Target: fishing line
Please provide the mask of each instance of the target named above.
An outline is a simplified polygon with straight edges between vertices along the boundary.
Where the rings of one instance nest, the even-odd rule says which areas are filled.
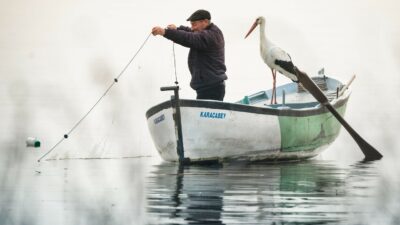
[[[64,135],[52,148],[41,157],[38,159],[38,163],[39,162],[47,155],[51,152],[60,144],[66,139],[69,137],[69,136],[81,123],[92,111],[100,102],[107,94],[110,90],[118,81],[123,74],[135,58],[142,49],[148,40],[151,35],[151,33],[150,33],[131,59],[129,61],[119,74],[113,81],[106,90],[96,102],[82,118],[65,134]]]
[[[177,85],[179,84],[177,76],[177,68],[176,64],[175,49],[175,44],[173,41],[172,46],[173,56],[174,64],[175,80],[175,84]]]

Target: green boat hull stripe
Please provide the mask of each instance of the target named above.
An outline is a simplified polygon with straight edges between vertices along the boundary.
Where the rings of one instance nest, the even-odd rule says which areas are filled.
[[[321,114],[302,117],[279,116],[279,121],[281,136],[281,148],[283,152],[291,152],[312,150],[320,146],[333,142],[338,135],[341,127],[340,123],[337,120],[330,112]],[[343,116],[347,105],[343,105],[335,109]]]

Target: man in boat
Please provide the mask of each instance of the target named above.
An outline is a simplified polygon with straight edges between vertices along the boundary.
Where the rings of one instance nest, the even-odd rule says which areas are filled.
[[[224,38],[222,32],[216,25],[211,22],[211,16],[208,11],[200,9],[194,12],[187,20],[191,22],[191,27],[181,26],[177,27],[173,24],[169,25],[166,29],[159,26],[154,27],[152,30],[152,35],[160,35],[181,45],[190,48],[188,59],[188,65],[192,77],[190,85],[197,93],[197,99],[210,99],[223,101],[225,94],[225,80],[227,79],[225,61]]]

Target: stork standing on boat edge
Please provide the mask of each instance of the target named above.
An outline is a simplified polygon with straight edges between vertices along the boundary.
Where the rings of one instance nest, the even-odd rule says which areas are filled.
[[[313,81],[309,78],[307,74],[299,70],[293,63],[288,53],[287,53],[267,39],[265,33],[265,18],[261,16],[256,19],[256,20],[245,37],[249,36],[252,31],[260,24],[260,47],[261,55],[264,61],[271,69],[273,77],[273,86],[271,104],[276,104],[276,71],[277,71],[296,82],[301,83],[304,88],[313,96],[315,97],[318,102],[329,110],[349,133],[359,146],[365,156],[364,160],[367,161],[378,160],[382,158],[382,154],[360,136],[335,109],[331,104],[325,95]]]
[[[260,29],[260,52],[264,62],[270,67],[272,73],[273,79],[273,86],[271,100],[271,104],[276,104],[276,71],[284,75],[290,79],[295,82],[299,82],[296,74],[299,72],[294,65],[289,54],[274,44],[266,37],[265,32],[265,17],[260,16],[255,21],[246,35],[245,38],[247,38],[255,28],[259,25]]]

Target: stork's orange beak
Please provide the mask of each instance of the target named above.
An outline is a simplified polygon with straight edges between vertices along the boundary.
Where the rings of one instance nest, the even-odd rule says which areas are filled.
[[[246,38],[250,35],[253,30],[257,27],[258,23],[257,19],[253,24],[248,32],[245,37]]]

